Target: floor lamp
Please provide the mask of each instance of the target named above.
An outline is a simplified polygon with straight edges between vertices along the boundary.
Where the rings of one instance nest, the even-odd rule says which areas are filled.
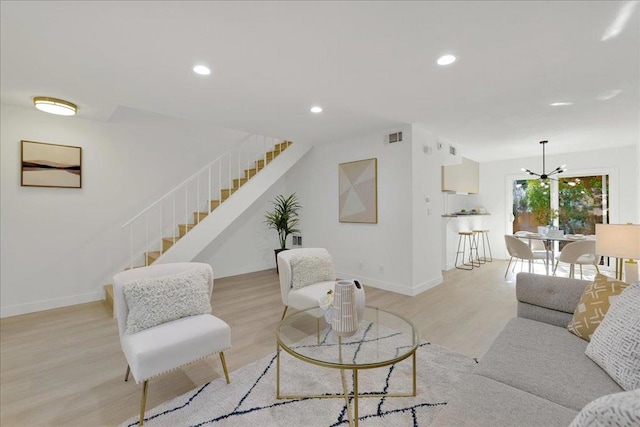
[[[596,254],[609,256],[617,258],[616,267],[616,278],[622,281],[623,261],[624,258],[629,259],[624,263],[625,281],[629,283],[633,283],[639,280],[638,264],[635,260],[640,259],[640,224],[596,224]]]

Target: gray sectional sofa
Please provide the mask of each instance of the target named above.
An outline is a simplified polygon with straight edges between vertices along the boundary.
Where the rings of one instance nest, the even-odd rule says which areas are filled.
[[[580,280],[521,273],[516,278],[516,294],[518,301],[518,317],[511,319],[472,373],[465,377],[444,409],[436,416],[433,426],[537,426],[568,426],[583,407],[600,396],[624,391],[613,379],[584,353],[588,342],[570,333],[566,327],[588,282]]]

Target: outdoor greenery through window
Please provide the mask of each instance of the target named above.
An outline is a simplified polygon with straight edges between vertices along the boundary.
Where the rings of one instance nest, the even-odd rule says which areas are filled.
[[[595,234],[595,223],[608,223],[608,208],[609,180],[607,175],[597,175],[566,178],[561,178],[557,181],[535,179],[514,181],[513,192],[513,232],[522,230],[535,232],[539,231],[538,227],[543,227],[556,225],[567,234],[582,234],[586,235]]]
[[[565,230],[565,233],[590,235],[595,234],[595,224],[608,223],[607,199],[608,191],[608,176],[587,176],[563,180],[559,180],[559,228]]]

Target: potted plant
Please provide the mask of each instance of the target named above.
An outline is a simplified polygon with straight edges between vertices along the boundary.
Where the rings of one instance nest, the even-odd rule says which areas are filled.
[[[269,228],[277,230],[280,245],[280,249],[275,249],[276,265],[277,269],[277,257],[278,253],[286,249],[286,242],[288,235],[301,231],[296,228],[299,222],[298,213],[301,206],[298,202],[296,194],[293,193],[287,197],[280,195],[276,196],[275,200],[271,202],[274,208],[271,212],[267,212],[265,216],[265,222]]]

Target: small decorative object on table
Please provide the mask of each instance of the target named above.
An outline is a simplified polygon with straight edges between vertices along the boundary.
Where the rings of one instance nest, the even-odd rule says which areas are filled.
[[[364,307],[364,290],[362,286],[358,281],[344,280],[336,281],[335,290],[335,296],[332,309],[331,326],[335,333],[339,336],[352,336],[357,330],[358,324],[363,315]]]
[[[334,297],[334,290],[329,290],[326,295],[322,297],[319,301],[319,306],[324,310],[324,314],[325,320],[328,324],[331,324],[332,314],[333,308],[332,308]]]

